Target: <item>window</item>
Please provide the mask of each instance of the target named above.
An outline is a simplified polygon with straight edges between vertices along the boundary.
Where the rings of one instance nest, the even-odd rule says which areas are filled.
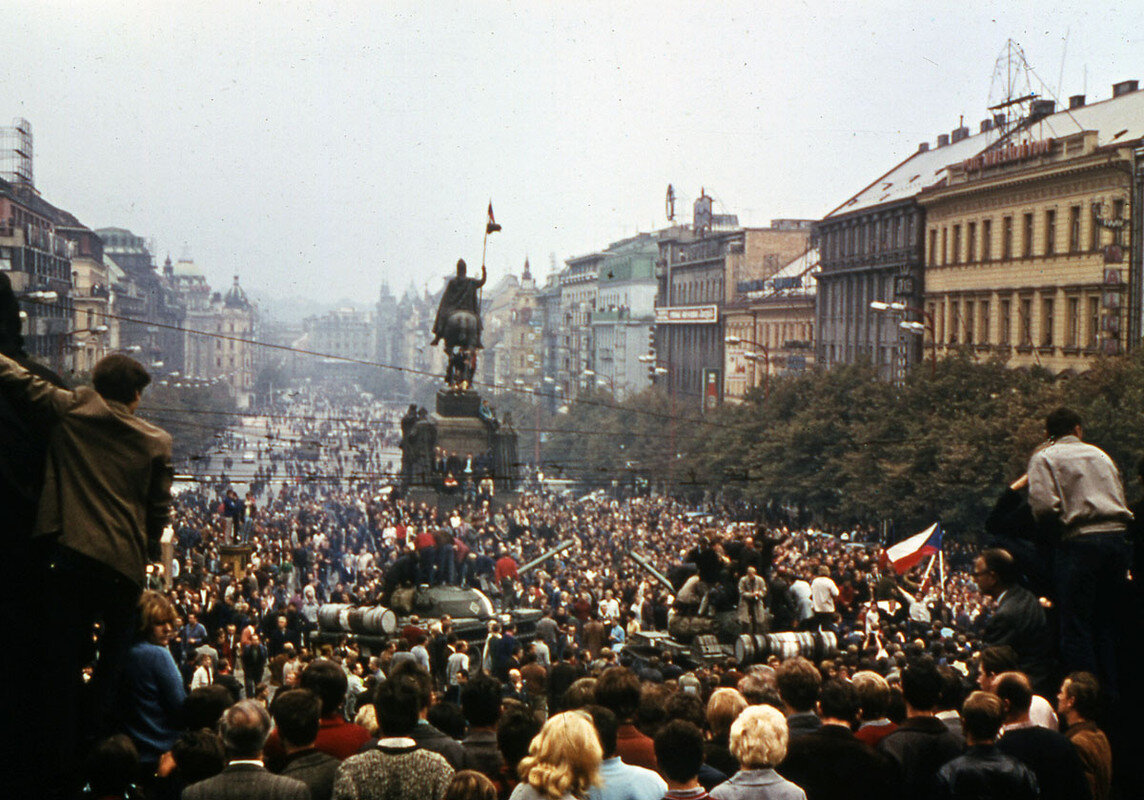
[[[1066,301],[1065,336],[1065,348],[1074,348],[1078,347],[1079,335],[1080,297],[1068,297]]]
[[[1025,258],[1029,258],[1033,256],[1033,244],[1034,218],[1032,213],[1027,213],[1023,215],[1023,225],[1022,254]]]
[[[1051,297],[1042,299],[1041,322],[1041,346],[1050,348],[1053,344],[1054,324],[1054,301]]]
[[[974,333],[975,313],[975,305],[973,301],[966,300],[965,304],[964,315],[965,339],[965,343],[971,345],[975,343]]]
[[[1008,260],[1012,258],[1013,254],[1013,220],[1012,216],[1005,216],[1002,221],[1002,251],[1001,256],[1003,260]]]
[[[1055,247],[1056,231],[1056,213],[1055,209],[1050,209],[1045,211],[1045,242],[1044,251],[1045,255],[1054,255],[1056,251]]]
[[[977,243],[976,239],[977,233],[977,222],[969,222],[967,225],[967,246],[966,261],[971,264],[977,260]]]
[[[1081,207],[1078,205],[1070,206],[1069,213],[1069,243],[1068,247],[1070,253],[1076,253],[1080,251],[1080,211]]]
[[[1027,347],[1032,345],[1031,329],[1032,300],[1027,298],[1023,298],[1019,301],[1018,314],[1019,336],[1019,345]]]
[[[1089,247],[1090,251],[1096,251],[1100,249],[1101,243],[1101,227],[1098,222],[1097,217],[1099,204],[1096,204],[1090,218],[1090,238]]]
[[[930,229],[929,254],[929,261],[930,265],[937,265],[937,233],[936,229]]]
[[[956,264],[961,262],[961,224],[955,224],[952,229],[952,243],[951,262]]]
[[[949,263],[948,254],[948,234],[949,232],[947,227],[943,227],[941,231],[941,256],[940,263],[944,265]]]
[[[1098,344],[1100,320],[1100,297],[1089,297],[1087,301],[1088,310],[1087,315],[1088,327],[1086,341],[1086,346],[1090,348],[1096,348]]]
[[[953,301],[950,305],[948,336],[948,342],[951,344],[958,344],[958,329],[960,324],[959,315],[959,306],[957,301]]]
[[[1000,300],[999,313],[999,343],[1008,346],[1011,342],[1011,327],[1012,315],[1011,300]]]
[[[984,344],[990,344],[990,302],[987,300],[983,300],[978,303],[979,309],[979,317],[980,321],[979,328],[979,341]]]
[[[992,257],[992,219],[984,219],[982,222],[982,244],[981,257],[982,261],[989,261]]]

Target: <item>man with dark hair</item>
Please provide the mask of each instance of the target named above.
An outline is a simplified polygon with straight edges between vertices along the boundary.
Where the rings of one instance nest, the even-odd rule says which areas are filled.
[[[80,682],[86,653],[90,651],[94,622],[102,620],[94,685],[95,708],[88,713],[100,726],[110,726],[116,719],[115,701],[118,678],[133,636],[136,605],[143,588],[146,564],[159,558],[159,540],[168,521],[172,476],[170,434],[135,416],[147,378],[145,369],[124,355],[107,356],[96,364],[97,388],[63,389],[0,352],[0,392],[27,426],[48,440],[44,474],[32,537],[50,545],[52,553],[46,588],[40,595],[49,599],[41,622],[54,636],[53,656],[44,673],[56,693],[62,713],[70,716],[80,705]],[[0,297],[12,298],[7,282],[0,287]]]
[[[228,709],[222,717],[220,730],[229,762],[221,774],[187,787],[182,794],[184,800],[238,800],[243,797],[255,800],[310,800],[310,790],[300,781],[268,772],[262,762],[262,754],[270,729],[270,717],[264,707],[255,700],[243,700]]]
[[[575,645],[569,644],[565,649],[562,659],[552,666],[548,682],[548,703],[550,711],[554,714],[564,709],[562,698],[569,687],[585,674],[585,670],[579,659],[579,652]]]
[[[397,668],[390,671],[389,680],[406,679],[409,685],[415,687],[418,704],[418,722],[408,735],[422,748],[440,754],[454,770],[464,769],[465,753],[461,743],[436,727],[428,721],[428,713],[433,699],[434,687],[433,680],[428,672],[413,662],[405,662]],[[356,751],[360,753],[367,752],[377,744],[378,739],[369,739]],[[376,699],[373,705],[378,706]]]
[[[979,668],[978,687],[984,691],[993,692],[996,679],[1001,673],[1020,670],[1015,650],[1010,645],[986,647],[981,650],[978,657]],[[1058,721],[1052,704],[1039,694],[1035,694],[1032,699],[1030,710],[1030,718],[1034,724],[1053,730],[1058,729]]]
[[[962,709],[962,720],[969,747],[966,753],[950,760],[937,770],[934,790],[928,795],[905,794],[904,797],[928,797],[953,800],[1036,800],[1040,797],[1036,778],[1026,766],[1016,759],[997,750],[995,742],[1003,717],[1003,709],[1000,699],[988,692],[976,691],[967,698]]]
[[[610,667],[600,675],[595,688],[595,701],[613,712],[618,720],[616,753],[628,764],[656,770],[658,766],[655,756],[653,740],[638,730],[633,722],[639,710],[641,695],[641,684],[635,673],[625,667]]]
[[[318,696],[306,689],[293,689],[280,692],[274,698],[270,710],[286,754],[286,762],[280,774],[302,781],[309,787],[312,800],[330,800],[336,771],[341,762],[332,756],[316,749],[313,745],[318,733],[322,706]]]
[[[819,729],[791,739],[788,747],[786,759],[777,768],[780,774],[803,789],[810,800],[883,800],[894,795],[896,788],[895,773],[888,759],[855,738],[852,729],[858,718],[859,704],[857,692],[851,683],[834,679],[824,682],[816,708],[822,724]]]
[[[584,709],[591,715],[603,752],[603,760],[599,769],[599,784],[590,788],[588,794],[589,800],[660,800],[667,790],[667,785],[655,771],[626,763],[617,752],[618,720],[613,712],[599,705],[589,705]]]
[[[345,719],[344,707],[348,686],[348,679],[341,667],[332,661],[323,658],[312,661],[301,674],[300,688],[307,689],[317,696],[321,703],[321,716],[317,735],[313,747],[339,760],[343,760],[358,751],[371,737],[366,729]],[[266,744],[267,763],[276,771],[280,771],[286,762],[286,753],[278,730],[274,730]]]
[[[1112,768],[1112,755],[1109,740],[1095,723],[1100,707],[1100,688],[1097,679],[1091,673],[1073,672],[1064,679],[1057,697],[1057,710],[1061,721],[1065,726],[1064,733],[1079,755],[1088,781],[1093,800],[1107,800],[1111,790]]]
[[[963,751],[964,741],[949,730],[934,714],[942,691],[942,678],[931,658],[921,657],[911,662],[902,670],[901,685],[907,716],[896,731],[889,734],[879,742],[877,750],[896,764],[903,797],[925,797],[931,788],[935,772],[943,764]]]
[[[1060,656],[1066,670],[1086,670],[1097,674],[1110,697],[1117,697],[1120,689],[1117,673],[1118,639],[1128,631],[1132,598],[1128,575],[1132,551],[1125,532],[1133,517],[1126,504],[1125,495],[1117,467],[1104,451],[1082,441],[1083,430],[1080,416],[1069,408],[1059,408],[1046,417],[1046,431],[1050,444],[1032,455],[1028,465],[1030,508],[1038,522],[1053,527],[1059,540],[1054,559],[1055,600],[1060,614]]]
[[[701,729],[692,723],[681,719],[675,719],[663,726],[657,734],[654,741],[657,760],[667,785],[664,800],[707,800],[707,791],[700,783],[698,775],[704,763],[703,754],[704,737]]]
[[[790,738],[794,739],[820,729],[822,722],[814,711],[817,702],[822,679],[820,673],[809,660],[799,656],[782,662],[776,670],[775,681],[785,707]]]
[[[1035,595],[1017,582],[1017,565],[1010,552],[997,548],[988,548],[975,559],[973,576],[981,593],[995,600],[997,605],[985,624],[982,639],[986,646],[1011,646],[1017,654],[1020,669],[1030,676],[1039,689],[1046,692],[1051,686],[1053,667],[1051,656],[1052,640],[1044,611]]]
[[[506,708],[498,723],[496,732],[498,748],[504,759],[504,766],[499,781],[493,781],[507,790],[497,796],[504,797],[515,786],[519,779],[517,768],[520,762],[528,753],[531,741],[541,730],[541,724],[535,715],[521,707],[517,706],[512,708]]]
[[[499,779],[504,767],[504,760],[497,747],[496,727],[501,711],[501,686],[497,680],[487,675],[479,674],[461,688],[461,708],[469,727],[468,733],[461,742],[464,753],[463,768],[481,772],[494,781]]]
[[[1007,672],[998,676],[993,691],[1002,701],[1004,709],[1004,723],[997,746],[1000,751],[1012,756],[1028,766],[1036,776],[1043,800],[1084,800],[1090,797],[1090,791],[1079,756],[1066,737],[1059,732],[1034,725],[1029,719],[1029,709],[1033,693],[1028,677],[1019,672]]]

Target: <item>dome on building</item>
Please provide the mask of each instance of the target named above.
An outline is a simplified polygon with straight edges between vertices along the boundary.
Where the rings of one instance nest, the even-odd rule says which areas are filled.
[[[201,268],[197,266],[193,260],[187,259],[180,259],[172,267],[173,274],[178,277],[195,278],[203,278],[205,276]]]
[[[233,285],[227,293],[223,301],[225,307],[232,309],[248,309],[252,306],[239,283],[239,277],[235,274]]]

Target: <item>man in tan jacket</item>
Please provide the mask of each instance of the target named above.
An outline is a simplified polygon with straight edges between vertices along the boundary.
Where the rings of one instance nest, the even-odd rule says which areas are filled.
[[[120,354],[108,355],[93,367],[92,386],[67,390],[35,376],[17,362],[0,353],[0,390],[17,414],[46,437],[48,443],[44,480],[34,526],[34,536],[54,539],[47,587],[43,590],[45,622],[59,646],[43,668],[55,682],[56,710],[63,715],[60,745],[66,751],[75,734],[76,712],[86,719],[79,729],[91,734],[112,723],[117,680],[135,629],[135,608],[142,589],[146,564],[158,555],[158,541],[168,520],[172,475],[170,434],[133,415],[150,376],[139,362]],[[93,624],[102,621],[91,704],[80,701],[81,669],[90,658]]]

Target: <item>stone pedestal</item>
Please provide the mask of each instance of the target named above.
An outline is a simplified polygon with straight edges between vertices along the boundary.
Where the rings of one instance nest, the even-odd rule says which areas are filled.
[[[220,559],[225,570],[226,566],[233,566],[235,579],[240,582],[244,579],[246,570],[249,565],[254,549],[253,545],[241,544],[237,545],[221,545],[219,549]]]

